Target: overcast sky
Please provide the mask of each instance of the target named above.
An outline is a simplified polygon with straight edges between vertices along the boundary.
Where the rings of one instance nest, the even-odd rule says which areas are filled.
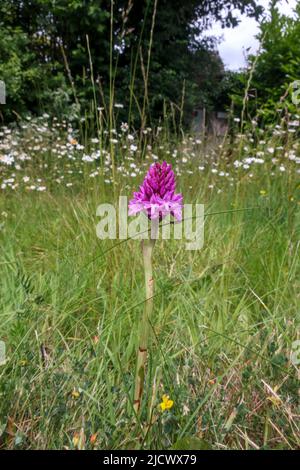
[[[244,50],[249,47],[251,47],[251,53],[254,53],[258,48],[258,42],[255,37],[258,32],[258,26],[256,21],[243,15],[239,15],[241,19],[240,25],[232,29],[226,28],[227,29],[222,29],[219,24],[215,24],[212,29],[213,34],[218,37],[223,36],[223,40],[218,47],[221,57],[227,69],[237,70],[241,67],[245,66]],[[285,14],[291,15],[295,6],[300,0],[281,0],[279,4],[279,10]],[[269,0],[260,0],[257,2],[266,8],[269,4]]]

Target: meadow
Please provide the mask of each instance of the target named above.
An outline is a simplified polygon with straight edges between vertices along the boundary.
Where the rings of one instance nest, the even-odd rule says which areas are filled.
[[[0,128],[0,259],[1,273],[0,296],[0,339],[6,343],[6,360],[0,367],[0,447],[11,449],[151,449],[189,448],[236,449],[299,449],[299,355],[295,349],[299,335],[299,299],[300,159],[298,138],[299,116],[264,130],[251,126],[241,134],[237,132],[233,141],[205,139],[180,133],[172,138],[164,127],[135,132],[125,124],[116,129],[103,130],[98,138],[87,138],[67,123],[46,115],[35,119],[29,117],[16,126]],[[144,301],[144,279],[140,243],[135,240],[99,240],[96,235],[96,209],[101,202],[116,202],[119,195],[131,196],[141,183],[151,163],[165,160],[173,165],[178,188],[186,202],[205,204],[205,235],[203,249],[188,252],[182,240],[158,240],[154,249],[155,297],[142,413],[137,421],[132,406],[138,327]],[[174,402],[172,408],[163,411],[160,406],[164,393]]]

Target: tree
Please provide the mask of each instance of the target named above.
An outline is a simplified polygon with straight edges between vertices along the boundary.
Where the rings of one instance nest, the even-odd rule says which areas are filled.
[[[0,5],[1,27],[11,31],[18,29],[24,40],[18,47],[17,55],[21,61],[20,70],[25,74],[28,67],[36,72],[33,79],[38,86],[31,88],[31,94],[23,85],[18,88],[21,95],[15,95],[8,81],[7,86],[12,99],[8,102],[18,110],[18,101],[35,113],[40,107],[51,106],[51,93],[58,87],[66,87],[66,60],[83,110],[88,108],[96,93],[97,102],[111,98],[124,104],[134,122],[138,125],[143,109],[149,118],[161,116],[165,103],[173,103],[177,110],[180,105],[184,88],[187,117],[193,107],[200,102],[211,103],[215,89],[223,74],[223,65],[216,51],[213,38],[205,39],[203,34],[214,19],[221,21],[224,27],[234,27],[238,21],[233,12],[235,8],[249,16],[258,17],[263,9],[253,0],[216,1],[202,0],[118,0],[113,2],[105,0],[5,0]],[[30,54],[30,65],[20,58]],[[92,60],[93,76],[96,86],[91,79],[90,59]],[[67,94],[72,97],[72,91],[69,86]],[[123,109],[122,119],[128,118]],[[3,57],[8,56],[4,50]],[[87,47],[88,36],[89,52]]]

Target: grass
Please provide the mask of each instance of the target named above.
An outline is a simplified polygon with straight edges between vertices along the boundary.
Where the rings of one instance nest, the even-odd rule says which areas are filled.
[[[140,161],[141,170],[137,177],[130,177],[127,170],[117,173],[116,186],[104,183],[106,171],[102,165],[96,178],[90,178],[84,162],[82,175],[78,171],[81,161],[60,161],[59,174],[67,175],[67,168],[74,168],[73,186],[51,185],[58,171],[53,165],[53,154],[36,152],[36,160],[27,163],[20,171],[34,179],[42,174],[48,189],[43,192],[25,189],[21,183],[13,191],[7,188],[0,193],[1,237],[0,337],[7,345],[7,362],[0,367],[0,444],[2,448],[51,449],[69,448],[124,449],[132,448],[167,449],[175,445],[178,439],[196,437],[203,440],[214,449],[295,449],[299,447],[299,371],[291,359],[292,344],[299,338],[299,190],[294,162],[289,162],[281,150],[278,157],[285,160],[286,172],[279,172],[264,146],[265,163],[247,170],[235,169],[231,162],[244,157],[238,154],[218,160],[218,174],[211,173],[214,163],[199,145],[185,163],[185,144],[178,143],[178,185],[186,201],[204,203],[206,218],[204,248],[199,251],[186,251],[184,241],[158,241],[154,251],[155,293],[151,351],[148,359],[144,406],[140,422],[135,421],[132,406],[138,325],[144,302],[143,266],[139,242],[133,240],[119,241],[99,240],[96,236],[96,208],[103,201],[113,201],[119,193],[130,196],[149,164],[148,159]],[[162,413],[158,406],[165,392],[174,402],[172,409]],[[159,157],[174,160],[164,142]],[[129,154],[120,150],[115,157],[124,163]],[[138,157],[129,156],[127,163],[134,161],[139,166]],[[199,164],[204,164],[206,170],[198,171]],[[228,172],[228,176],[220,176],[221,171]]]

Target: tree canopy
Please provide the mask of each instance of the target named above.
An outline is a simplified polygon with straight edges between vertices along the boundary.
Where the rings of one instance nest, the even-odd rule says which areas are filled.
[[[100,106],[105,106],[109,97],[125,105],[126,113],[130,108],[130,117],[134,120],[140,117],[143,107],[147,109],[147,114],[156,118],[162,114],[165,103],[179,107],[184,94],[187,121],[194,106],[204,103],[209,107],[216,97],[216,89],[224,74],[223,64],[216,50],[214,38],[204,34],[215,20],[220,21],[224,27],[235,27],[238,21],[234,12],[241,11],[249,16],[258,18],[263,9],[253,0],[216,1],[200,0],[148,0],[143,1],[129,0],[30,0],[3,0],[0,6],[0,76],[7,84],[8,101],[7,112],[21,113],[25,110],[38,112],[52,108],[63,111],[74,101],[74,92],[82,108],[87,110],[95,97]]]

